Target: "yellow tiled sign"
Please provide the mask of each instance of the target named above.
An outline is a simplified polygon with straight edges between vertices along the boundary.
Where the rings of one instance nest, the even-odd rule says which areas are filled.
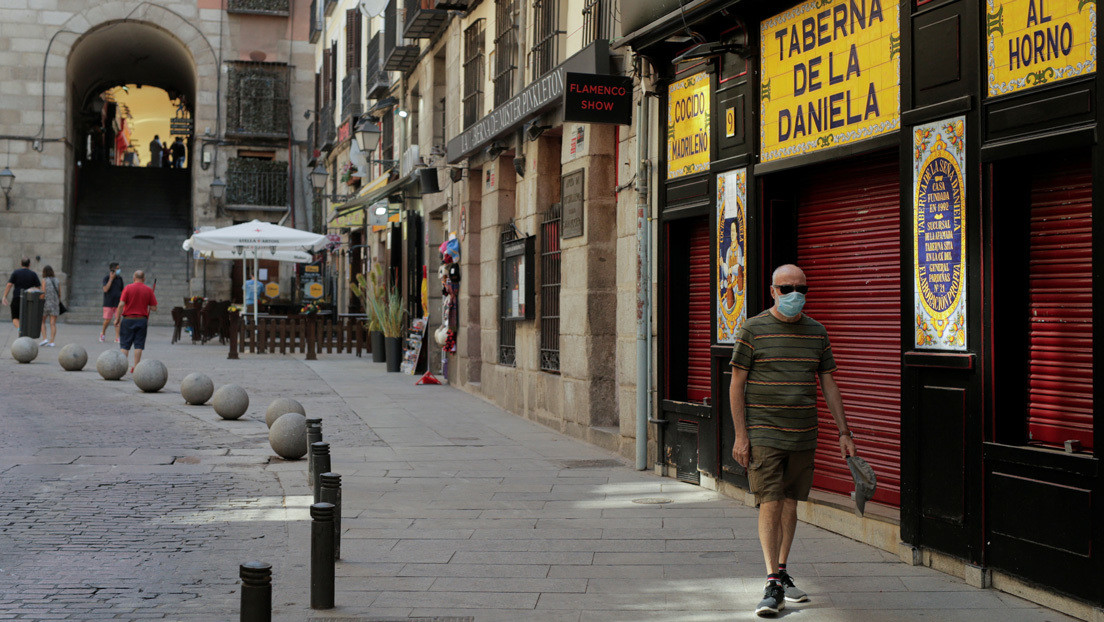
[[[1011,93],[1056,81],[1093,73],[1096,68],[1096,2],[1092,0],[987,0],[986,17],[988,80],[988,95],[993,96]]]

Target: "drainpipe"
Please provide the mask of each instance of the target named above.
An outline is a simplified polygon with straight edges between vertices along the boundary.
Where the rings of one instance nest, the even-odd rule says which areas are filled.
[[[648,143],[649,109],[643,73],[640,80],[642,93],[638,108],[636,121],[637,153],[638,171],[637,175],[638,245],[637,353],[636,432],[636,470],[647,469],[647,425],[650,419],[651,407],[650,401],[651,393],[650,381],[651,375],[650,357],[651,345],[651,302],[650,287],[651,275],[649,181],[650,163],[648,159]],[[658,456],[662,449],[657,449]]]

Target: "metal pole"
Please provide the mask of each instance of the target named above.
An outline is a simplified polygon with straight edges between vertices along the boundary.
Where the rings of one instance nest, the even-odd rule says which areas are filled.
[[[256,247],[254,247],[254,280],[259,279],[259,271],[258,252]],[[254,302],[254,308],[253,312],[254,316],[254,325],[256,325],[258,321],[259,296],[255,291]]]
[[[650,286],[651,276],[650,239],[650,210],[648,198],[648,132],[649,120],[647,116],[649,111],[645,82],[641,73],[641,98],[638,105],[637,124],[637,151],[638,173],[637,195],[638,229],[637,235],[638,247],[637,354],[636,431],[636,470],[647,469],[647,425],[650,414],[650,351],[649,342],[651,327],[651,309]],[[662,448],[657,448],[657,459],[662,452]]]
[[[271,565],[263,562],[255,561],[241,564],[239,572],[242,585],[241,598],[240,622],[271,622]]]
[[[341,521],[342,509],[341,476],[336,473],[329,472],[320,474],[321,487],[320,498],[320,502],[329,503],[334,505],[334,559],[341,559],[340,548],[341,550]]]
[[[322,441],[321,418],[306,418],[308,450],[308,483],[313,485],[315,472],[315,466],[313,444]]]
[[[320,492],[321,484],[320,477],[322,473],[330,472],[331,468],[331,461],[329,449],[329,444],[325,442],[316,442],[310,446],[313,450],[315,471],[312,484],[314,504],[320,501]]]
[[[313,520],[311,528],[311,585],[310,603],[311,609],[330,609],[334,607],[335,577],[334,548],[334,505],[329,503],[314,503],[309,510]]]

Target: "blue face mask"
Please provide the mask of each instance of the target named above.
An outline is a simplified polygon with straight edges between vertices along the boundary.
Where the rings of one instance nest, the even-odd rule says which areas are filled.
[[[796,317],[801,313],[805,303],[805,295],[796,291],[781,295],[777,299],[778,305],[778,310],[784,317]]]

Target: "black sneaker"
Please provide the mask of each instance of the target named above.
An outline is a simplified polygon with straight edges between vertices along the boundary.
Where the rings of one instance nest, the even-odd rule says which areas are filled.
[[[779,579],[784,589],[785,599],[791,602],[807,602],[809,599],[806,592],[796,587],[791,576],[785,571],[780,571],[779,575]]]
[[[765,588],[764,597],[756,608],[755,612],[758,616],[763,617],[773,616],[785,608],[785,595],[783,586],[780,583],[768,582]]]

